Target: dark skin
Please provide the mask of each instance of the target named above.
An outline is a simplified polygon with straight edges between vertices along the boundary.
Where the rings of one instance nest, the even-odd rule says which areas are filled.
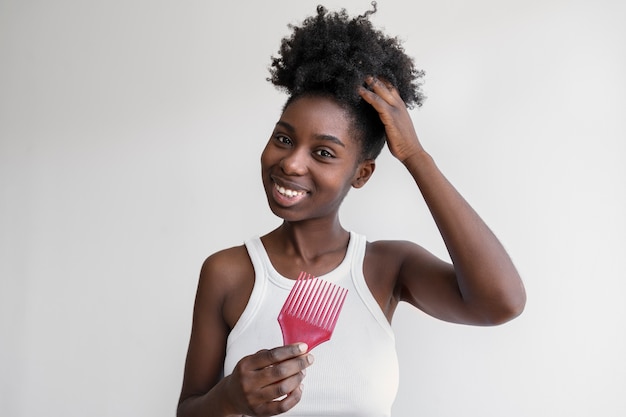
[[[525,294],[522,282],[508,255],[498,240],[476,213],[442,174],[420,143],[405,105],[394,87],[381,80],[371,77],[366,80],[369,87],[360,89],[359,94],[377,110],[386,129],[388,147],[393,155],[404,164],[416,183],[430,210],[449,252],[452,263],[444,262],[413,242],[401,241],[380,241],[367,243],[363,270],[366,281],[375,299],[390,322],[399,302],[404,301],[439,319],[462,324],[493,325],[505,322],[520,314],[525,304]],[[261,157],[262,177],[270,207],[275,214],[284,220],[281,226],[261,238],[274,268],[285,277],[296,277],[303,270],[319,276],[328,273],[342,262],[347,249],[350,234],[340,224],[338,213],[342,201],[350,189],[364,186],[374,172],[375,161],[360,159],[360,144],[354,136],[349,114],[329,97],[306,96],[295,100],[286,107]],[[192,331],[177,416],[267,416],[283,413],[296,405],[304,394],[302,385],[307,367],[313,365],[313,357],[302,344],[268,348],[240,360],[231,375],[221,378],[227,338],[246,306],[254,283],[254,271],[244,246],[238,246],[211,255],[203,264],[196,298]]]

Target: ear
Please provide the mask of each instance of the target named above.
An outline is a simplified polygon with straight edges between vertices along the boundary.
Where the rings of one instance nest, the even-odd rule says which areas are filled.
[[[351,184],[353,188],[360,188],[365,185],[372,175],[375,169],[375,160],[371,159],[366,159],[358,164],[355,174],[354,178]]]

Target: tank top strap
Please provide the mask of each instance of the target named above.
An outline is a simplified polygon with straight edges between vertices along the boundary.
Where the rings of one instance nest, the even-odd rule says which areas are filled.
[[[243,312],[229,335],[229,339],[234,340],[245,331],[262,304],[263,299],[267,286],[268,266],[263,255],[265,251],[259,236],[255,236],[245,241],[244,243],[254,269],[254,285],[248,302]]]
[[[355,288],[363,302],[374,318],[390,337],[395,341],[395,335],[390,324],[370,290],[365,279],[363,270],[367,244],[366,236],[351,232],[351,238],[354,242],[354,248],[351,254],[351,275],[353,282]]]
[[[265,250],[259,237],[257,235],[246,240],[244,243],[249,256],[254,268],[255,275],[264,275],[267,269],[267,265],[265,265],[265,260],[263,256]]]

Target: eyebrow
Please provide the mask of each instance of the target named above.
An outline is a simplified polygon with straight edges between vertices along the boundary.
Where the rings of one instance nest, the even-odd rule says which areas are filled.
[[[317,134],[316,133],[315,138],[320,140],[329,141],[341,146],[345,148],[345,144],[338,138],[335,136],[328,134]],[[282,121],[278,121],[275,125],[280,126],[286,129],[292,133],[294,133],[296,129],[290,124],[286,122]]]

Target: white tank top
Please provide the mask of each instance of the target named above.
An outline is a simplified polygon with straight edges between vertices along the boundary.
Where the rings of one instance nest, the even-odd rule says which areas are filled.
[[[348,289],[348,294],[331,339],[313,349],[315,362],[307,371],[302,399],[296,406],[282,416],[296,417],[313,416],[317,417],[330,416],[388,417],[397,392],[399,376],[394,334],[390,325],[366,284],[362,270],[366,244],[366,238],[351,231],[346,256],[340,265],[328,274],[319,277]],[[277,319],[279,312],[295,281],[279,274],[273,267],[260,239],[256,237],[244,242],[255,270],[255,283],[247,306],[228,337],[224,370],[224,375],[229,375],[241,358],[258,351],[283,345],[282,336]]]

